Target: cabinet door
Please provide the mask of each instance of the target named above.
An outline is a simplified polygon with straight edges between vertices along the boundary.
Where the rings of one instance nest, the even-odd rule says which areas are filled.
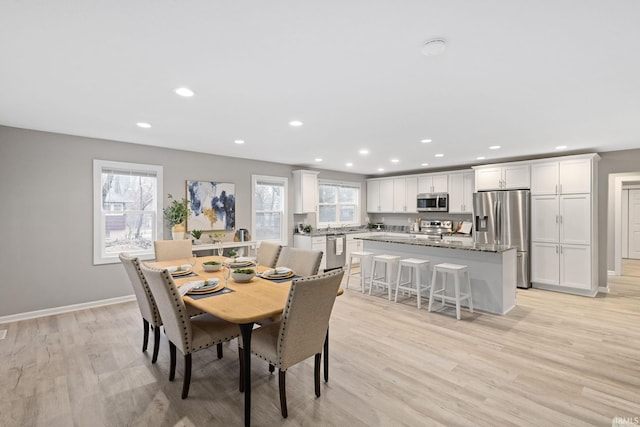
[[[406,178],[406,212],[411,213],[417,213],[417,203],[418,185],[418,181],[416,177]]]
[[[552,195],[547,196],[531,196],[531,240],[538,242],[545,242],[554,243],[559,241],[559,223],[558,196]]]
[[[530,170],[529,165],[515,165],[513,166],[503,166],[503,188],[508,189],[530,189]]]
[[[574,160],[568,160],[560,162],[559,167],[559,193],[564,194],[589,193],[591,192],[591,159],[576,159]]]
[[[418,177],[418,193],[422,194],[425,193],[432,193],[432,187],[433,181],[431,176],[429,175],[423,175]]]
[[[432,175],[432,179],[433,193],[445,193],[449,191],[448,188],[448,176],[447,174],[443,174],[441,175]]]
[[[499,167],[490,167],[486,168],[476,169],[475,174],[476,190],[480,191],[483,190],[488,190],[501,189],[502,177],[502,169]]]
[[[574,195],[564,195],[560,196],[559,212],[560,230],[560,243],[589,245],[591,242],[591,217],[590,194],[576,194]]]
[[[317,193],[318,189],[317,180],[317,173],[302,173],[302,206],[303,212],[316,212],[317,208]]]
[[[463,174],[463,204],[462,213],[472,213],[473,209],[473,204],[474,182],[474,173],[470,172]]]
[[[380,211],[383,212],[393,212],[394,204],[394,186],[393,179],[379,181],[380,185],[379,201]]]
[[[406,212],[406,179],[402,178],[398,178],[393,180],[393,184],[394,188],[393,192],[394,194],[394,205],[393,212]]]
[[[558,194],[559,164],[558,162],[535,164],[531,166],[531,195]]]
[[[367,212],[380,212],[380,181],[367,181]]]
[[[555,244],[535,242],[532,242],[531,247],[531,278],[532,282],[556,285],[559,285],[559,245]]]
[[[560,285],[574,288],[587,289],[591,289],[591,247],[580,245],[560,245]]]
[[[459,213],[464,212],[464,174],[460,173],[456,174],[449,174],[449,213]]]

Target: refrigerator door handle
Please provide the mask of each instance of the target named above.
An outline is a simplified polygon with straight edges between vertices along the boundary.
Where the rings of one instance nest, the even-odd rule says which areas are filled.
[[[497,244],[501,244],[502,232],[501,227],[502,223],[501,212],[501,202],[497,201],[495,207],[496,205],[496,222],[495,226],[496,232],[496,242]]]

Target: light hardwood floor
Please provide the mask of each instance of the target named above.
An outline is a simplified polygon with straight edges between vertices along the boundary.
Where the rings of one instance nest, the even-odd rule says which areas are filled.
[[[640,288],[638,278],[620,277],[610,280],[610,294],[589,298],[536,290],[518,290],[518,307],[505,316],[463,312],[463,320],[456,322],[453,309],[439,314],[416,309],[414,299],[403,299],[396,304],[379,295],[369,297],[351,289],[337,300],[331,323],[330,382],[322,385],[322,397],[315,399],[313,383],[313,358],[290,369],[287,376],[289,419],[280,418],[277,375],[269,375],[266,364],[254,357],[253,367],[253,426],[316,426],[548,426],[583,425],[612,426],[612,417],[640,417]],[[0,426],[242,426],[243,399],[237,388],[238,361],[235,341],[226,345],[224,359],[216,360],[215,349],[194,353],[190,398],[181,401],[182,366],[180,357],[175,382],[168,382],[168,347],[164,335],[158,363],[152,366],[149,353],[141,353],[141,320],[135,303],[122,304],[2,325],[0,329],[8,329],[7,339],[0,341]]]
[[[636,277],[640,277],[640,260],[632,259],[622,259],[622,275]]]

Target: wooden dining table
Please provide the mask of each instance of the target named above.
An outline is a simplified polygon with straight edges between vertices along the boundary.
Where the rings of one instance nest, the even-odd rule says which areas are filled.
[[[216,294],[209,297],[199,298],[193,298],[188,294],[183,297],[185,303],[217,317],[232,323],[238,324],[242,335],[245,370],[244,371],[244,406],[245,426],[250,426],[251,414],[251,337],[255,322],[281,315],[285,307],[292,280],[276,282],[256,276],[249,283],[236,283],[230,276],[226,285],[232,292]],[[223,262],[226,258],[217,256],[197,257],[193,271],[197,276],[174,277],[174,281],[178,287],[190,281],[218,278],[223,285],[225,281],[224,267],[216,272],[206,272],[202,266],[202,262],[213,261]],[[160,268],[189,264],[191,259],[178,259],[169,261],[155,262],[145,262],[149,267]],[[328,331],[324,346],[324,378],[328,382]],[[260,274],[269,268],[262,266],[256,269]],[[343,294],[341,288],[338,295]]]

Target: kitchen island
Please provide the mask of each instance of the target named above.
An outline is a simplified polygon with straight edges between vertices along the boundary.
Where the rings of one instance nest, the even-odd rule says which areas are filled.
[[[430,266],[444,262],[467,265],[471,281],[471,289],[474,309],[491,313],[504,315],[516,306],[516,248],[502,245],[492,245],[441,240],[434,240],[416,237],[403,237],[381,234],[371,236],[355,237],[364,241],[364,250],[376,254],[398,255],[402,258],[417,258],[430,261]]]

